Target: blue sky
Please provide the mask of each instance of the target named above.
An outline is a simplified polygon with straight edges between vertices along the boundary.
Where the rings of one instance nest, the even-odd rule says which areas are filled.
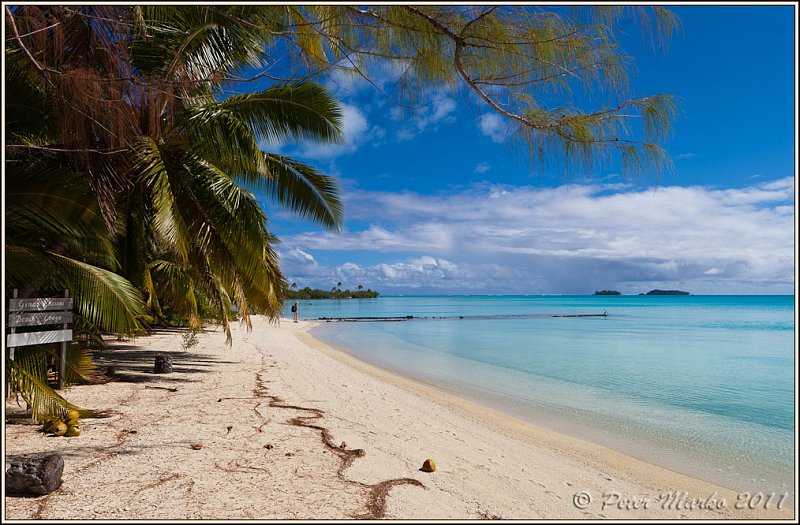
[[[281,240],[282,269],[291,283],[328,289],[341,280],[343,287],[365,286],[389,294],[565,293],[588,294],[604,288],[635,294],[655,288],[678,288],[697,294],[794,293],[795,93],[795,11],[793,6],[671,6],[681,19],[684,33],[674,38],[666,51],[643,46],[635,26],[620,40],[625,51],[635,58],[636,69],[631,78],[631,94],[637,97],[667,92],[679,96],[683,111],[675,123],[674,135],[665,145],[675,164],[675,172],[658,179],[646,173],[630,181],[608,167],[577,178],[556,170],[531,169],[527,156],[510,140],[503,120],[466,93],[442,94],[430,104],[413,112],[396,107],[365,82],[341,77],[323,79],[344,104],[345,145],[283,144],[270,147],[308,162],[342,181],[346,220],[342,232],[328,232],[268,203],[271,229]]]

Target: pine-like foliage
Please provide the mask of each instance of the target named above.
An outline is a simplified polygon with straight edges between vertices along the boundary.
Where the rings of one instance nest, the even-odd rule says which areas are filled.
[[[420,105],[444,93],[466,95],[461,99],[470,104],[481,104],[506,120],[509,135],[514,136],[534,163],[561,166],[566,174],[577,174],[616,158],[625,174],[660,173],[671,169],[672,163],[660,144],[669,134],[678,109],[675,97],[662,93],[636,99],[629,94],[629,74],[633,67],[632,58],[619,46],[617,35],[621,22],[640,24],[644,38],[654,46],[665,47],[682,24],[670,10],[647,6],[524,6],[380,5],[363,7],[328,5],[287,7],[287,25],[282,31],[291,42],[290,50],[302,59],[286,75],[297,75],[311,70],[363,77],[378,88],[383,71],[398,79],[396,91],[382,90],[384,95],[403,104]]]

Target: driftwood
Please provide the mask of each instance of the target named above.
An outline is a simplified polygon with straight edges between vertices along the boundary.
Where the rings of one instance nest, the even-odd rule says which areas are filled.
[[[155,357],[154,373],[172,373],[172,357],[168,355],[160,354]]]
[[[5,478],[5,485],[7,494],[28,495],[36,496],[48,494],[60,486],[64,465],[63,457],[57,453],[35,453],[8,457]]]
[[[178,390],[177,388],[169,387],[165,387],[155,386],[145,385],[144,389],[145,388],[150,389],[157,389],[166,390],[172,392],[177,392]]]

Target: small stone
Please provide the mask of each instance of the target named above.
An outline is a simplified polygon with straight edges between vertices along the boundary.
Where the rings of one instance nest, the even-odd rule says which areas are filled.
[[[269,450],[273,449],[273,445],[271,444],[267,444],[262,447]]]
[[[155,357],[154,369],[154,373],[161,374],[171,373],[173,370],[172,356],[163,354],[160,354]]]
[[[203,448],[203,445],[199,443],[196,443],[191,445],[191,448],[195,450],[199,450]]]
[[[421,469],[420,470],[424,472],[434,472],[436,469],[436,465],[434,460],[429,458],[425,460]]]

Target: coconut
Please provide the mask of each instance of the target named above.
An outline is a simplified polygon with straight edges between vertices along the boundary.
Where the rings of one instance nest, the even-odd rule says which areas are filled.
[[[75,419],[69,419],[66,423],[68,427],[71,426],[75,426],[79,425],[79,421],[76,417]]]
[[[68,410],[66,413],[66,419],[69,420],[77,420],[80,416],[80,415],[79,411],[75,410]]]
[[[80,435],[81,431],[79,426],[69,426],[65,434],[65,436],[70,437],[75,437]]]
[[[54,435],[58,436],[62,436],[66,434],[68,430],[68,426],[63,422],[59,422],[54,428]]]
[[[434,472],[436,469],[436,465],[433,459],[426,459],[423,464],[422,468],[420,470],[424,471],[425,472]]]

